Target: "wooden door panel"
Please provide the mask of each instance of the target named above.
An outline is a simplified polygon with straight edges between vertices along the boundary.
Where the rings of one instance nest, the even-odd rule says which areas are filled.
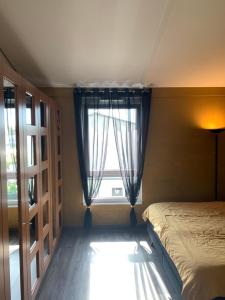
[[[52,176],[51,171],[51,158],[50,123],[50,100],[36,89],[32,89],[25,81],[24,86],[24,110],[23,114],[24,134],[24,161],[25,165],[24,169],[25,179],[25,192],[24,194],[26,210],[27,228],[27,242],[28,240],[27,253],[28,258],[27,262],[29,298],[34,299],[45,271],[50,261],[52,252],[51,245],[51,241],[52,229],[50,225],[52,223],[51,208],[51,180]],[[28,188],[29,182],[33,178],[35,178],[36,185],[33,189],[35,194],[36,201],[31,206],[28,202],[29,196],[31,194]],[[26,93],[32,97],[32,101],[30,101],[26,95]],[[26,109],[28,109],[30,117],[27,118]],[[31,248],[31,239],[33,239],[33,245]],[[33,151],[33,154],[29,154],[29,151]],[[33,102],[32,105],[28,103]]]
[[[17,179],[17,192],[19,204],[18,205],[17,213],[19,221],[18,223],[19,237],[18,243],[19,247],[19,253],[18,258],[20,261],[19,270],[21,286],[21,297],[25,300],[27,299],[26,264],[26,255],[25,251],[26,247],[26,234],[24,230],[25,212],[22,199],[24,185],[23,184],[23,150],[20,145],[23,145],[23,128],[20,121],[22,116],[21,114],[22,110],[21,103],[21,91],[22,77],[7,65],[1,62],[0,69],[0,73],[2,77],[12,83],[15,87],[15,116],[16,118],[15,123],[16,145],[17,149],[16,153],[17,169],[17,174],[15,175]],[[9,249],[9,245],[11,247],[9,243],[9,230],[10,222],[8,220],[8,215],[9,211],[8,206],[8,198],[6,194],[7,174],[1,168],[1,185],[3,196],[2,211],[1,209],[3,224],[2,223],[4,255],[4,269],[0,276],[4,277],[5,283],[5,299],[10,299],[10,286]],[[1,108],[0,119],[1,141],[3,144],[3,137],[5,132],[4,113],[2,108],[5,104],[3,86],[1,86]],[[3,159],[1,154],[1,164],[2,168],[6,169],[4,166],[6,157]],[[3,147],[6,155],[7,153],[6,145],[1,145],[1,153],[2,155]],[[19,299],[18,290],[15,298]]]
[[[1,137],[1,153],[5,153],[1,157],[1,185],[3,225],[3,237],[4,259],[5,296],[6,294],[6,299],[21,299],[23,292],[23,283],[22,272],[21,272],[23,263],[22,246],[22,240],[21,229],[22,225],[20,199],[20,162],[19,144],[18,111],[18,104],[20,92],[18,77],[17,75],[5,68],[5,72],[3,75],[3,102],[0,109]]]
[[[24,206],[26,211],[25,216],[25,229],[27,238],[26,241],[27,271],[27,285],[28,299],[32,299],[36,293],[40,283],[41,270],[40,257],[41,240],[40,229],[41,218],[40,211],[40,186],[41,182],[40,173],[40,166],[39,162],[40,158],[40,152],[37,150],[40,148],[38,112],[38,93],[31,85],[24,81],[22,101],[23,101],[22,120],[24,131],[24,137],[23,141],[24,155]]]
[[[0,299],[5,299],[5,281],[4,274],[3,269],[4,271],[4,257],[3,238],[3,226],[2,219],[3,221],[3,216],[2,212],[3,212],[2,193],[2,184],[0,187],[0,230]],[[0,74],[0,110],[3,106],[3,78]],[[0,159],[1,159],[2,154],[3,150],[2,145],[0,145],[0,154],[1,152]],[[0,123],[0,134],[3,134],[3,129]],[[1,113],[0,111],[0,115],[2,115]]]
[[[62,225],[62,189],[61,132],[61,120],[60,111],[53,101],[7,66],[1,63],[0,66],[0,133],[3,137],[5,133],[4,118],[4,105],[3,76],[15,85],[16,89],[15,114],[16,112],[16,155],[18,175],[17,178],[17,186],[19,201],[19,207],[18,212],[20,237],[19,244],[21,248],[20,255],[21,293],[22,299],[27,300],[34,299],[39,287],[44,274],[48,266],[61,231]],[[0,139],[0,165],[1,167],[0,188],[0,299],[6,300],[10,299],[9,236],[8,206],[7,191],[7,177],[6,168],[5,145],[4,138]]]

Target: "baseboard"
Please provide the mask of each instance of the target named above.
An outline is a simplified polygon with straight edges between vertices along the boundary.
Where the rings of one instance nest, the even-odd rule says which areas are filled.
[[[81,232],[87,231],[91,233],[103,231],[111,231],[109,232],[116,231],[125,231],[123,230],[130,231],[136,231],[143,230],[147,229],[146,224],[139,224],[135,226],[127,225],[121,224],[123,225],[94,225],[89,229],[84,229],[83,227],[73,226],[65,226],[63,227],[63,231],[66,231]]]

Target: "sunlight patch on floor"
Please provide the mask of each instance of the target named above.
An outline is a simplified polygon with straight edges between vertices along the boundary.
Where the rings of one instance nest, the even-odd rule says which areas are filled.
[[[145,240],[138,243],[134,241],[129,242],[94,242],[90,243],[92,255],[90,270],[90,287],[89,300],[160,300],[165,300],[172,299],[160,275],[157,270],[155,265],[151,260],[152,252],[147,242]]]

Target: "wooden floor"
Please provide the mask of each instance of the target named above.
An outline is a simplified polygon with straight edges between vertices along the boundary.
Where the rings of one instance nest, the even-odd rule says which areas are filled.
[[[87,234],[69,229],[63,231],[63,233],[60,243],[42,284],[41,288],[36,298],[38,300],[144,300],[163,300],[170,299],[177,300],[181,298],[176,293],[171,281],[166,275],[162,267],[158,257],[149,243],[149,239],[145,229],[139,229],[134,231],[128,230],[100,230]]]

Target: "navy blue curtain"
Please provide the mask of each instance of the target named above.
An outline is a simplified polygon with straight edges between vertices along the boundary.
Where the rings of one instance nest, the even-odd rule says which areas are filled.
[[[108,138],[109,118],[105,117],[104,121],[99,122],[98,115],[98,110],[103,108],[108,110],[110,115],[113,119],[113,127],[121,175],[123,182],[127,198],[131,205],[130,218],[131,225],[135,225],[137,221],[134,207],[137,201],[140,189],[143,172],[150,111],[151,95],[151,89],[135,89],[125,88],[121,89],[115,88],[110,89],[108,88],[103,89],[95,88],[91,89],[85,88],[75,88],[74,93],[75,119],[78,152],[81,180],[83,188],[85,202],[87,207],[84,219],[84,227],[90,227],[92,222],[91,210],[90,209],[93,199],[98,193],[104,170],[107,150]],[[92,123],[89,127],[89,117],[92,113]],[[101,135],[103,137],[97,138]]]
[[[137,220],[134,207],[137,201],[139,196],[144,166],[145,154],[148,131],[150,110],[151,98],[151,90],[147,89],[140,89],[138,90],[129,90],[123,95],[115,95],[112,100],[112,110],[114,130],[116,145],[120,168],[121,175],[127,198],[131,205],[130,216],[130,224],[135,227]],[[122,102],[125,109],[121,109],[121,104]],[[123,122],[125,118],[126,122]]]
[[[105,165],[108,139],[109,117],[104,117],[99,115],[99,110],[102,104],[102,94],[90,89],[76,88],[74,92],[75,119],[76,127],[77,143],[81,180],[84,194],[84,198],[86,205],[86,210],[84,218],[84,228],[90,228],[92,224],[91,204],[98,192],[102,179]],[[109,110],[109,104],[108,107],[104,105],[104,108]],[[90,127],[89,122],[91,122]]]

